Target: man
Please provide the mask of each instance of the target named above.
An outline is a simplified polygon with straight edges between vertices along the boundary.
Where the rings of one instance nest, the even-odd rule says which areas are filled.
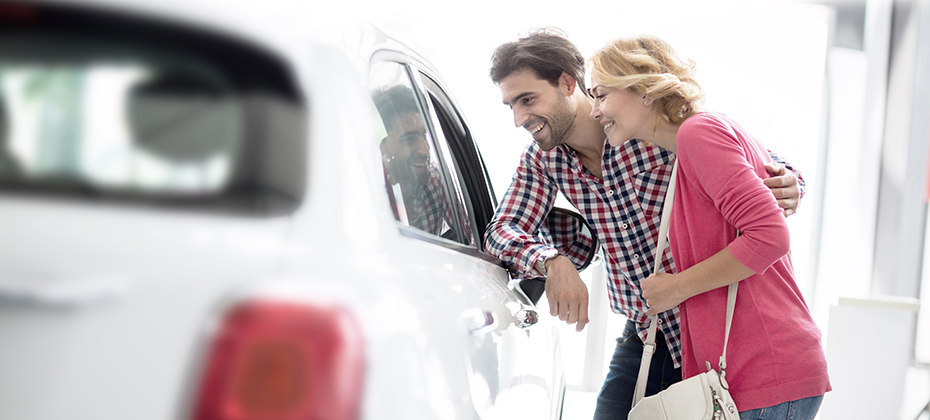
[[[619,339],[606,380],[598,396],[595,419],[625,419],[630,409],[642,352],[642,345],[649,322],[646,305],[639,285],[652,271],[663,202],[675,156],[664,149],[633,140],[617,148],[609,147],[602,125],[589,117],[593,101],[584,87],[584,59],[576,47],[560,33],[553,30],[540,30],[497,48],[492,56],[491,78],[499,87],[504,105],[512,107],[515,125],[529,131],[534,141],[527,144],[513,180],[487,230],[486,248],[524,277],[547,277],[545,289],[552,315],[582,330],[588,321],[588,291],[572,263],[532,235],[551,209],[557,193],[561,192],[584,216],[601,241],[606,268],[611,309],[626,316],[628,321],[624,336]],[[659,332],[646,395],[654,394],[681,379],[678,309],[659,314]],[[788,216],[796,210],[800,195],[798,179],[779,165],[768,169],[775,176],[765,181]],[[661,256],[663,271],[674,271],[671,254],[667,252]]]
[[[396,85],[387,89],[374,92],[373,98],[388,135],[381,141],[381,150],[385,167],[386,182],[397,219],[411,226],[437,236],[441,236],[458,241],[462,238],[470,238],[468,226],[457,226],[452,213],[452,207],[444,193],[438,169],[431,160],[430,146],[424,117],[410,88],[403,85]]]

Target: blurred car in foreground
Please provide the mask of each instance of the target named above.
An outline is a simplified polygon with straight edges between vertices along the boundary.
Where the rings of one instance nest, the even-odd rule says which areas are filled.
[[[428,59],[378,29],[364,25],[342,26],[321,36],[266,26],[259,28],[170,11],[134,11],[122,6],[0,1],[0,419],[61,419],[429,419],[560,418],[564,390],[558,335],[545,308],[541,314],[500,261],[482,251],[483,233],[497,203],[466,121]],[[542,227],[540,234],[566,247],[580,268],[589,263],[598,245],[575,214],[553,211],[552,228]]]

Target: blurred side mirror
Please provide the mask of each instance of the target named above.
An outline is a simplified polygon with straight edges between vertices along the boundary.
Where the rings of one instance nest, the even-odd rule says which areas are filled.
[[[594,232],[582,216],[573,211],[556,207],[551,210],[544,222],[536,233],[543,242],[558,249],[559,253],[569,258],[580,273],[594,261],[600,247],[599,242]],[[535,305],[538,301],[545,289],[545,278],[522,279],[519,284],[524,293]]]

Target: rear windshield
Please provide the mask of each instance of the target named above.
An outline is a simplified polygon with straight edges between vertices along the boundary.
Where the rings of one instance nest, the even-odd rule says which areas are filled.
[[[24,19],[0,29],[0,192],[27,192],[193,205],[199,204],[264,213],[278,213],[296,207],[303,193],[303,108],[286,69],[279,60],[249,45],[178,26],[161,25],[144,19],[66,10],[36,8]],[[291,156],[282,162],[271,162],[272,156]]]

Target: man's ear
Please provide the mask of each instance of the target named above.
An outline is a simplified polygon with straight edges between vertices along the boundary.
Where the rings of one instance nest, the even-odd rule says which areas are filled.
[[[577,88],[578,84],[574,77],[565,72],[562,72],[559,79],[559,87],[563,92],[567,96],[572,96]]]

